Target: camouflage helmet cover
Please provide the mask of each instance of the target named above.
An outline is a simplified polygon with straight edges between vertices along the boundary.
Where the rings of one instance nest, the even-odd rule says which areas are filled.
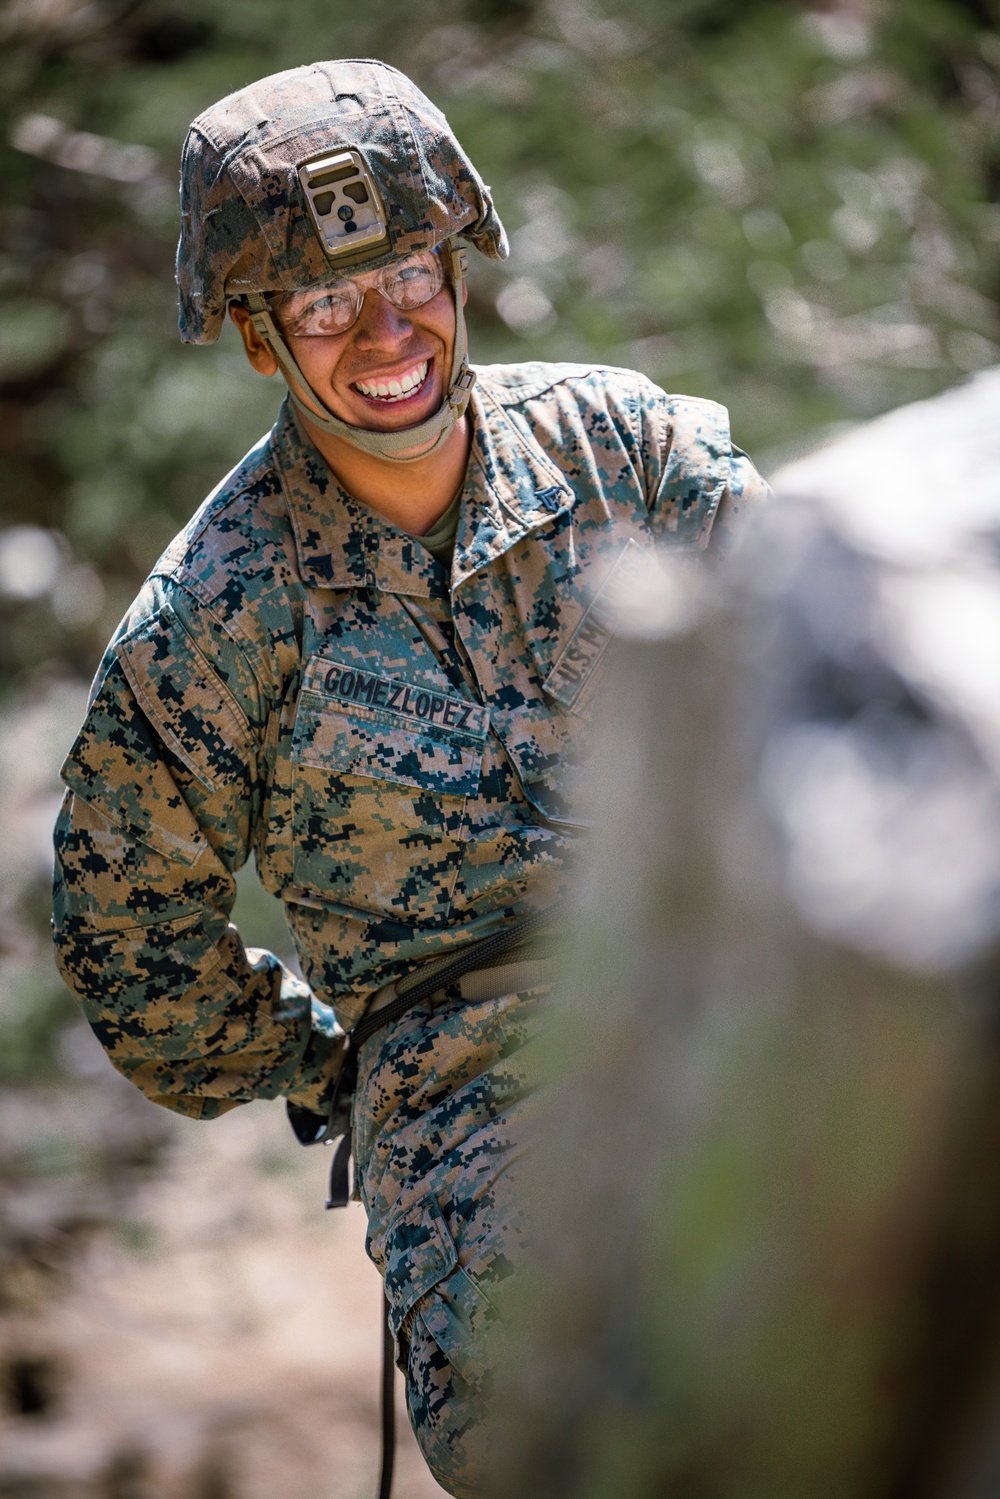
[[[353,148],[362,152],[384,200],[391,246],[351,269],[373,269],[459,234],[492,259],[506,258],[507,239],[487,188],[459,144],[441,111],[402,73],[374,59],[319,62],[269,76],[219,101],[194,120],[185,142],[181,173],[181,233],[177,257],[180,338],[187,343],[211,343],[219,337],[229,298],[250,292],[287,291],[329,281],[335,272],[313,228],[297,172],[299,164],[324,152]]]

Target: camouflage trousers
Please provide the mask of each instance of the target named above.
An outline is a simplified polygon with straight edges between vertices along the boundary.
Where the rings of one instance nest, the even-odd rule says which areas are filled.
[[[487,1481],[492,1441],[491,1402],[496,1334],[513,1276],[527,1249],[517,1168],[527,1150],[531,1109],[525,1046],[536,1030],[543,989],[472,1004],[450,988],[437,1006],[416,1005],[387,1035],[371,1037],[361,1051],[355,1125],[362,1197],[369,1215],[368,1252],[384,1277],[399,1366],[405,1374],[409,1417],[424,1457],[439,1484],[457,1499],[478,1499],[497,1488]]]

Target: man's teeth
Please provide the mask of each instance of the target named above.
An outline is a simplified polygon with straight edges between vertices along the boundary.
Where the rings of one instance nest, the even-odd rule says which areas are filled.
[[[369,398],[391,401],[404,399],[423,383],[428,371],[428,362],[424,361],[397,378],[369,382],[360,380],[355,382],[356,388]]]

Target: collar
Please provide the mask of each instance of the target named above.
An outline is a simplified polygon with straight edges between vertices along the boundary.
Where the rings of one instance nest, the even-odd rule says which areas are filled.
[[[527,424],[520,425],[492,388],[489,367],[477,369],[477,383],[473,395],[473,436],[464,494],[469,497],[460,518],[453,569],[454,586],[480,569],[486,567],[530,533],[550,523],[558,516],[572,509],[575,496],[567,478],[527,430]]]
[[[450,586],[445,570],[418,541],[348,495],[301,427],[287,396],[270,437],[271,454],[288,502],[300,574],[307,586],[330,589],[372,588],[412,597],[447,598]],[[451,581],[454,586],[491,563],[524,537],[572,507],[574,495],[565,477],[529,434],[518,426],[489,389],[488,371],[472,397],[473,439],[462,502]]]
[[[448,595],[444,571],[418,542],[348,494],[301,427],[290,399],[286,395],[270,438],[271,455],[280,477],[289,508],[300,575],[308,586],[323,589],[373,588],[404,595],[428,598]]]

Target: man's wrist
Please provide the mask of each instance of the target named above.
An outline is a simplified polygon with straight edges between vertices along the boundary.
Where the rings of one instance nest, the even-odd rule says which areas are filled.
[[[298,1107],[322,1114],[327,1111],[340,1070],[346,1043],[346,1035],[338,1029],[338,1034],[332,1036],[316,1031],[312,1032],[295,1075],[283,1091],[285,1098]]]

